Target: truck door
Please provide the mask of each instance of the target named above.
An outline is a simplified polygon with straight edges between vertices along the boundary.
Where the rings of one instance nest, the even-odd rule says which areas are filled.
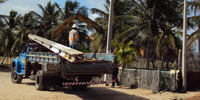
[[[20,62],[21,71],[19,72],[24,73],[25,73],[25,66],[26,62],[27,52],[29,48],[30,47],[26,46],[25,47],[22,52],[19,56],[19,61],[20,59],[19,63]]]

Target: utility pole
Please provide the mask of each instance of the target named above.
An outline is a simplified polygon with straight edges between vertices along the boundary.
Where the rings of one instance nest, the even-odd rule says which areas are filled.
[[[109,16],[108,29],[107,40],[106,53],[111,53],[111,48],[112,34],[113,20],[113,12],[114,4],[114,0],[110,0],[110,7],[109,12]],[[104,81],[106,81],[106,76],[108,75],[104,74]]]
[[[106,53],[111,53],[111,48],[112,34],[113,20],[113,12],[114,4],[114,0],[110,0],[110,4],[109,15],[108,30],[107,38],[107,42]]]
[[[183,47],[182,56],[182,71],[183,85],[183,90],[186,91],[187,89],[187,78],[186,80],[187,72],[186,64],[187,50],[187,0],[184,0],[184,10],[183,25],[183,45],[182,49]]]

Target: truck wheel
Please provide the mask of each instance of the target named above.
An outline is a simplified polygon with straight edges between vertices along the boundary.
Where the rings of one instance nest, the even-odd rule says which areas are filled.
[[[35,81],[35,85],[37,90],[44,90],[45,88],[46,87],[42,84],[43,80],[43,75],[41,70],[38,70],[36,74]]]
[[[18,75],[16,72],[16,68],[14,68],[16,67],[12,68],[11,73],[11,79],[13,83],[21,83],[22,81],[22,75]]]

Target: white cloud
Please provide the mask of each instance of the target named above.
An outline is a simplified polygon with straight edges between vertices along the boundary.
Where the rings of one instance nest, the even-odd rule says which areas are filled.
[[[9,0],[4,3],[0,5],[0,10],[1,8],[0,14],[9,15],[9,12],[12,10],[17,11],[19,13],[24,14],[29,12],[30,11],[35,11],[39,13],[41,13],[41,9],[39,8],[37,4],[42,4],[40,5],[44,6],[48,3],[46,2],[52,1],[54,0]]]
[[[97,0],[87,0],[88,4],[88,7],[91,8],[95,8],[99,9],[103,11],[105,10],[104,6],[105,2],[105,0],[101,0],[95,1]],[[97,17],[99,16],[96,14],[94,14],[90,13],[89,16],[89,18],[93,20]]]
[[[105,10],[104,6],[105,0],[97,0],[99,1],[95,0],[87,0],[90,6],[90,8],[96,8],[100,9],[104,11]]]
[[[96,17],[97,19],[98,15],[97,14],[93,14],[91,13],[88,17],[92,20],[94,21]]]

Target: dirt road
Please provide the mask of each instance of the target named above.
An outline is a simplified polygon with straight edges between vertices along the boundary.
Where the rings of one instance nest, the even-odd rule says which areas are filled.
[[[20,84],[13,84],[10,78],[10,71],[4,68],[0,68],[0,100],[146,100],[150,99],[155,100],[171,100],[175,98],[179,99],[182,98],[187,98],[200,94],[200,92],[189,92],[186,94],[181,94],[166,92],[162,94],[153,94],[151,90],[139,89],[129,89],[128,87],[116,88],[110,88],[110,86],[104,87],[106,86],[100,85],[93,85],[89,86],[87,90],[83,91],[74,91],[67,87],[63,88],[55,87],[50,89],[52,90],[48,91],[39,91],[35,89],[35,82],[28,79],[23,79],[22,83]]]

